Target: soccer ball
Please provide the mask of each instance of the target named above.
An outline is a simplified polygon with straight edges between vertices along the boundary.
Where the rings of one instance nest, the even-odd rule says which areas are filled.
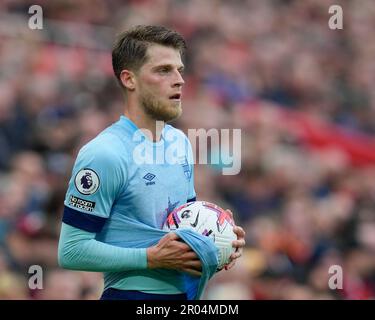
[[[184,204],[172,211],[168,216],[163,226],[163,230],[168,231],[172,231],[181,228],[191,229],[200,234],[211,238],[218,249],[218,270],[222,269],[224,265],[228,263],[230,255],[236,250],[232,246],[232,241],[237,239],[236,235],[233,231],[234,221],[228,213],[217,205],[204,201],[195,201]]]

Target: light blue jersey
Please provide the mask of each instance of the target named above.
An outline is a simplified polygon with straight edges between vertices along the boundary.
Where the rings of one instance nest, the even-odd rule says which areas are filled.
[[[160,142],[153,143],[143,134],[133,122],[122,115],[119,120],[88,143],[80,150],[75,163],[64,203],[65,207],[63,222],[83,230],[96,233],[96,240],[119,247],[135,247],[129,240],[129,234],[137,240],[137,247],[141,247],[142,234],[134,234],[133,223],[140,223],[160,230],[168,213],[189,200],[195,200],[193,168],[193,157],[190,143],[185,134],[169,125],[165,125]],[[185,291],[181,275],[178,271],[157,269],[145,269],[120,272],[105,272],[105,289],[112,287],[123,290],[137,290],[149,293],[173,294]]]

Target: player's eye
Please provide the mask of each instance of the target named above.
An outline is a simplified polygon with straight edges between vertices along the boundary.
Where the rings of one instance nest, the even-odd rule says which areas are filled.
[[[166,67],[162,67],[164,68],[160,68],[159,71],[161,73],[168,73],[170,70],[170,68]]]

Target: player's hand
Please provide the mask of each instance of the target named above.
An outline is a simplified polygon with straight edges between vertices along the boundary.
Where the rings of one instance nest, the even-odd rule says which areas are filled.
[[[231,269],[235,264],[237,259],[242,256],[243,250],[244,245],[245,247],[245,232],[243,228],[235,225],[233,229],[234,232],[237,236],[237,240],[232,241],[232,246],[237,249],[236,250],[230,257],[230,262],[226,265],[225,265],[224,269],[227,270]],[[233,214],[228,208],[227,212],[231,215],[231,216],[233,220]]]
[[[147,248],[147,252],[148,268],[152,269],[157,268],[173,269],[188,273],[195,276],[201,276],[202,272],[202,267],[200,259],[197,255],[186,243],[182,242],[176,233],[171,232],[167,234],[154,246]]]

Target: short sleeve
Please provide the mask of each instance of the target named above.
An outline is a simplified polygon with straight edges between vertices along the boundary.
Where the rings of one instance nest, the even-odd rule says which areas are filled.
[[[64,205],[65,205],[63,218],[63,222],[87,231],[94,232],[99,232],[110,215],[112,207],[122,189],[126,183],[126,169],[122,163],[120,158],[116,151],[116,148],[112,148],[102,140],[102,143],[95,142],[91,142],[83,147],[80,151],[75,162],[65,198]]]

